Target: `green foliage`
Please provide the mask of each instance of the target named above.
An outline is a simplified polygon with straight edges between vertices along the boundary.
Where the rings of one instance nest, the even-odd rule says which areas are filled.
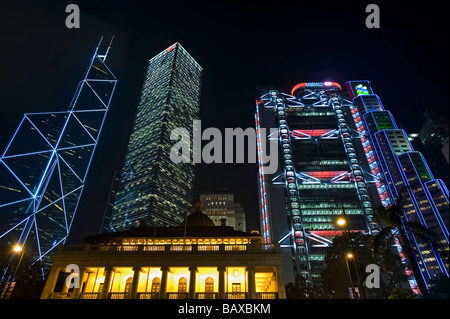
[[[288,283],[286,286],[286,295],[287,299],[313,299],[326,298],[322,293],[322,292],[316,289],[311,287],[303,276],[297,275],[294,283]]]
[[[436,241],[436,235],[419,222],[407,221],[402,220],[404,195],[400,195],[396,200],[396,204],[388,207],[377,207],[374,211],[374,216],[378,222],[383,227],[378,233],[374,235],[368,243],[369,248],[375,261],[382,267],[385,272],[389,272],[391,266],[390,262],[394,257],[392,246],[395,244],[400,244],[402,250],[408,262],[408,265],[415,275],[416,279],[421,279],[420,270],[415,262],[414,252],[407,239],[407,233],[412,234],[424,245],[430,245],[436,248],[440,248]],[[418,284],[423,295],[426,297],[427,290],[424,282],[418,280]],[[405,192],[399,192],[402,194]]]
[[[412,289],[407,289],[396,287],[391,291],[391,293],[388,298],[389,299],[415,299],[417,298],[415,294],[410,290]]]
[[[355,259],[348,260],[349,268],[351,269],[352,279],[350,279],[346,262],[346,256],[349,251],[353,252],[357,259],[359,266],[359,272],[361,275],[361,280],[364,285],[366,276],[365,270],[367,265],[372,264],[376,264],[371,252],[368,248],[368,243],[372,237],[361,233],[351,235],[351,242],[348,233],[342,235],[333,239],[333,243],[327,251],[327,255],[325,258],[326,267],[321,274],[323,281],[323,294],[335,299],[346,299],[350,298],[348,289],[353,285],[361,290],[361,285],[356,276]],[[366,289],[368,299],[387,299],[392,289],[398,285],[398,283],[407,279],[404,272],[404,268],[398,255],[392,254],[385,261],[385,268],[380,268],[380,288]]]

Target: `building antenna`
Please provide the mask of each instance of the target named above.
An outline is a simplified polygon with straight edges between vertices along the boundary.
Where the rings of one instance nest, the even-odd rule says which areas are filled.
[[[420,100],[423,105],[425,109],[426,114],[429,114],[430,112],[426,105],[422,99],[420,99]]]
[[[103,63],[104,62],[106,58],[111,47],[112,43],[114,39],[114,36],[112,36],[112,37],[109,44],[105,54],[103,55],[98,55],[98,57],[102,59]]]

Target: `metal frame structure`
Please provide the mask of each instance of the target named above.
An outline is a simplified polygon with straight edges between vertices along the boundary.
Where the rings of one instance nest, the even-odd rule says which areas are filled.
[[[106,65],[105,61],[112,43],[112,39],[103,55],[98,52],[104,38],[101,38],[90,61],[88,68],[77,88],[67,111],[57,112],[25,113],[21,121],[1,156],[0,161],[0,241],[8,245],[16,245],[26,250],[25,254],[33,257],[34,263],[39,262],[43,273],[50,260],[48,256],[59,245],[64,243],[68,237],[86,180],[87,175],[111,101],[118,80]],[[3,271],[1,279],[9,281],[13,268],[18,267],[14,253],[7,266]]]
[[[294,270],[294,274],[302,276],[313,285],[313,274],[317,275],[317,268],[316,255],[320,250],[330,246],[332,242],[328,237],[329,233],[333,236],[341,233],[333,227],[320,231],[307,228],[314,218],[305,213],[301,205],[302,201],[302,190],[309,187],[330,188],[341,188],[350,187],[355,190],[355,201],[360,207],[358,211],[365,226],[360,230],[368,233],[377,232],[378,226],[373,220],[373,205],[369,197],[368,186],[376,182],[374,176],[360,166],[355,143],[363,138],[362,134],[349,125],[350,121],[343,114],[354,104],[341,96],[341,87],[333,82],[315,82],[298,85],[292,90],[292,94],[301,89],[303,94],[299,97],[274,90],[264,94],[257,100],[257,105],[255,117],[258,147],[260,202],[260,208],[262,231],[265,243],[271,243],[275,241],[283,248],[291,251]],[[342,141],[344,153],[350,163],[345,171],[330,170],[306,172],[296,171],[293,143],[300,140],[309,141],[317,146],[320,140],[337,140]],[[330,112],[328,116],[336,120],[336,127],[327,129],[291,128],[288,123],[287,112],[297,108],[301,110],[308,110],[313,108]],[[278,140],[281,160],[280,170],[276,174],[269,177],[264,175],[263,154],[262,145],[265,140]],[[280,195],[269,194],[276,186],[284,188],[285,192],[287,226],[284,233],[280,233],[280,222],[278,210],[282,210],[281,206],[274,208],[271,197]],[[263,136],[264,130],[261,129],[261,112],[266,109],[273,110],[273,115],[269,115],[274,121],[271,125],[277,127],[278,131],[267,136]],[[341,214],[344,207],[334,207],[332,215]],[[328,216],[328,220],[333,221],[333,216]]]

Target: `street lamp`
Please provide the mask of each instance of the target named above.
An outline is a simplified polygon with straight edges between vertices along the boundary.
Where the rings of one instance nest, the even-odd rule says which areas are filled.
[[[345,211],[344,207],[342,205],[342,209],[343,215],[337,219],[336,223],[340,226],[342,226],[346,225],[351,248],[353,252],[353,255],[352,253],[348,253],[346,257],[346,261],[348,269],[350,276],[350,271],[347,259],[353,259],[354,256],[354,261],[356,269],[356,273],[360,284],[361,285],[362,295],[366,300],[366,295],[362,281],[360,272],[358,260],[356,256],[356,252],[354,248],[352,239],[349,225]],[[353,281],[352,283],[352,290],[353,288]]]
[[[13,251],[16,253],[18,253],[22,251],[22,247],[21,246],[17,244],[18,245],[16,245],[13,247]]]
[[[17,272],[22,260],[24,253],[23,247],[18,244],[16,244],[12,249],[12,250],[14,254],[19,254],[20,252],[20,257],[18,262],[14,270],[12,277],[9,277],[11,281],[7,281],[5,286],[2,291],[0,297],[0,299],[9,299],[10,296],[15,286],[15,279]]]
[[[352,291],[353,298],[357,297],[356,296],[356,291],[353,284],[353,280],[351,274],[351,273],[349,265],[348,260],[349,259],[353,258],[353,254],[349,253],[347,253],[345,260],[348,273],[351,287]]]
[[[344,218],[341,217],[337,219],[337,224],[340,226],[342,226],[346,224],[346,222]]]
[[[13,247],[13,251],[16,253],[20,253],[20,257],[17,265],[12,279],[14,280],[15,277],[17,273],[17,271],[22,261],[22,260],[24,253],[23,247],[18,244],[17,244]]]

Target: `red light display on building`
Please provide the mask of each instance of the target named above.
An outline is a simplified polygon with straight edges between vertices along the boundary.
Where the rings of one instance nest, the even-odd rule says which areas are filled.
[[[293,87],[291,91],[291,95],[294,95],[295,91],[296,91],[301,88],[305,88],[309,87],[314,88],[318,88],[323,87],[324,89],[333,88],[337,88],[340,90],[342,90],[341,86],[336,82],[327,81],[325,82],[303,82],[298,84]]]

